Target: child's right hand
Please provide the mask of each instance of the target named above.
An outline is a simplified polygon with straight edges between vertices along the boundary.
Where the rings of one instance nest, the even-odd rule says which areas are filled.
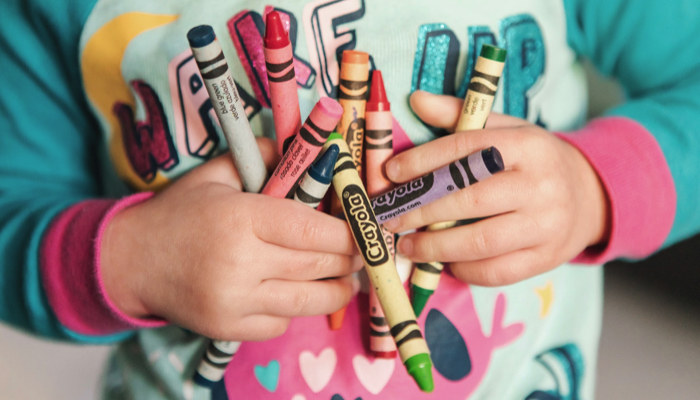
[[[104,234],[101,249],[101,269],[103,282],[110,298],[120,310],[133,317],[157,316],[211,338],[233,341],[265,340],[284,334],[291,317],[329,314],[346,305],[358,289],[358,283],[349,275],[363,267],[347,223],[295,202],[242,192],[240,181],[230,156],[225,154],[197,168],[151,199],[122,211],[111,221]],[[259,138],[258,143],[268,168],[274,168],[278,160],[274,142]]]

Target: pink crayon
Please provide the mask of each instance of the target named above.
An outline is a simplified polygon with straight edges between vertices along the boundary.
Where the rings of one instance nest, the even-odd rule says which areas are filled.
[[[285,30],[280,15],[277,11],[272,11],[267,15],[264,42],[264,51],[270,96],[279,154],[283,155],[294,137],[299,131],[301,127],[301,119],[294,65],[294,55],[292,45],[288,35]]]
[[[337,101],[329,98],[321,98],[314,107],[309,116],[283,156],[272,176],[262,191],[263,194],[278,198],[292,198],[300,179],[311,165],[320,152],[324,144],[342,116],[343,109]]]

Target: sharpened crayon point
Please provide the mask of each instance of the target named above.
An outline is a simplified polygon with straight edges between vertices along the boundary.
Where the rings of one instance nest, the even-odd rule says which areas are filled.
[[[289,36],[285,30],[280,15],[277,11],[272,11],[267,16],[266,21],[264,41],[264,46],[269,49],[280,49],[285,47],[290,44]]]
[[[496,147],[491,147],[481,151],[484,163],[487,168],[491,174],[495,174],[504,170],[504,163],[500,152]]]
[[[358,51],[352,50],[344,50],[342,56],[342,63],[359,64],[369,64],[369,54],[365,52]]]
[[[193,28],[188,31],[187,36],[190,46],[197,48],[204,47],[210,44],[216,40],[216,35],[212,27],[208,25],[200,25]]]
[[[428,300],[434,292],[434,290],[429,290],[419,287],[415,285],[412,285],[412,306],[416,317],[419,317],[425,306]]]
[[[388,101],[381,71],[375,69],[372,73],[372,79],[369,98],[366,104],[366,111],[374,112],[375,111],[390,111],[390,104]]]
[[[338,145],[333,144],[326,150],[318,161],[312,165],[309,170],[308,174],[317,181],[326,184],[330,184],[332,180],[334,167],[340,151]]]
[[[408,372],[413,378],[419,386],[420,390],[427,393],[431,393],[434,389],[434,383],[432,373],[432,363],[429,354],[425,353],[421,353],[411,357],[404,362]]]
[[[332,132],[329,136],[327,140],[328,141],[340,139],[340,140],[344,140],[343,136],[340,133],[336,132]]]
[[[346,310],[346,307],[343,307],[343,308],[329,315],[329,325],[331,330],[338,330],[342,328],[343,323]]]

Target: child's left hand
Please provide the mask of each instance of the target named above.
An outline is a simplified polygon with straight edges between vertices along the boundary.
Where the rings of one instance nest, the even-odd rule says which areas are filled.
[[[585,157],[574,147],[540,127],[514,117],[491,113],[485,129],[452,134],[399,154],[386,164],[387,177],[397,183],[403,183],[437,169],[476,151],[494,146],[501,151],[506,169],[493,177],[386,223],[384,227],[395,232],[401,232],[438,222],[494,216],[473,224],[436,232],[420,232],[404,236],[397,244],[398,251],[413,260],[420,262],[435,261],[450,262],[453,274],[463,282],[485,286],[497,286],[511,284],[548,271],[572,259],[587,247],[604,243],[607,239],[609,208],[605,191],[596,173]],[[440,96],[418,91],[411,96],[411,105],[421,119],[432,126],[453,129],[461,112],[462,100],[448,96]]]

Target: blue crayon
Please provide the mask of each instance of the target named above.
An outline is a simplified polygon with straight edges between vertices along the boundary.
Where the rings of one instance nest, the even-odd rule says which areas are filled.
[[[318,207],[326,193],[332,181],[334,167],[339,154],[339,147],[336,145],[331,145],[325,152],[310,168],[297,189],[294,196],[294,200],[314,208]]]

